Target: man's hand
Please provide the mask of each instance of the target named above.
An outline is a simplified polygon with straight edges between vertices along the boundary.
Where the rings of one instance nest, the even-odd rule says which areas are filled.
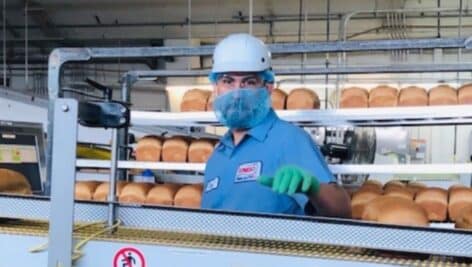
[[[264,176],[260,176],[257,180],[260,184],[271,187],[273,191],[283,194],[287,194],[291,195],[295,193],[303,193],[309,196],[313,196],[318,194],[320,187],[318,179],[310,174],[295,166],[290,165],[286,165],[279,168],[276,172],[274,177]]]

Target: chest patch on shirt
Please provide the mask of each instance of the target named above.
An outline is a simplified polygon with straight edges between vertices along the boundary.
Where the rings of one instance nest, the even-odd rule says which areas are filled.
[[[208,182],[205,188],[205,192],[207,192],[211,191],[215,189],[219,186],[219,177],[217,177],[213,179]]]
[[[236,173],[235,179],[235,183],[251,181],[255,181],[260,175],[262,170],[262,162],[260,161],[256,161],[258,162],[245,163],[239,166]]]

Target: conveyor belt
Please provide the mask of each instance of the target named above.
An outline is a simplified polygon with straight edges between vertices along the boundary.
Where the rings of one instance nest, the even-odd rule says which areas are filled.
[[[390,252],[383,252],[375,250],[322,245],[301,243],[260,240],[243,238],[227,237],[205,235],[187,234],[171,232],[163,232],[119,227],[114,234],[103,234],[94,240],[143,244],[150,244],[181,247],[215,249],[284,255],[293,256],[312,257],[328,259],[377,263],[402,265],[403,266],[472,266],[472,259],[420,255]],[[46,236],[48,232],[48,222],[17,220],[10,220],[8,221],[0,221],[0,233],[9,234]],[[92,226],[76,231],[74,238],[83,239],[104,228],[100,226]]]

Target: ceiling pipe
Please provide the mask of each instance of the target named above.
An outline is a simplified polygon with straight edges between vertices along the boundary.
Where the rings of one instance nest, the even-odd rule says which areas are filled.
[[[54,28],[114,28],[137,27],[157,27],[180,26],[185,26],[188,21],[175,21],[173,22],[148,22],[126,23],[106,23],[98,24],[94,23],[90,24],[56,24]],[[300,18],[298,15],[263,15],[253,14],[253,24],[267,24],[279,22],[298,22]],[[413,13],[418,13],[418,15],[412,15],[408,18],[437,18],[437,14],[433,14],[429,15],[424,13],[437,13],[436,9],[432,10],[428,9],[421,10],[416,8]],[[219,20],[217,24],[244,24],[249,20],[249,16],[238,16],[231,19]],[[458,9],[445,9],[441,11],[441,18],[457,18],[459,11]],[[376,11],[363,11],[364,16],[356,16],[350,19],[353,20],[357,20],[378,19],[375,13]],[[308,21],[326,21],[326,14],[308,14]],[[214,25],[216,21],[212,20],[193,20],[191,25]],[[331,20],[342,20],[342,17],[346,15],[346,13],[333,13],[329,16]],[[10,29],[24,30],[24,25],[9,25]],[[463,17],[472,17],[472,10],[466,9],[464,11]],[[29,29],[39,29],[39,26],[35,25],[29,25]],[[448,12],[451,14],[444,14],[444,12]],[[31,7],[29,9],[31,12]]]

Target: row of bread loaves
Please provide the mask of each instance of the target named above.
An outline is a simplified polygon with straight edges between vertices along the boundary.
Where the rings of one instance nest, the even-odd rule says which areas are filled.
[[[380,197],[393,197],[397,199],[402,199],[414,203],[423,209],[426,215],[427,221],[445,221],[448,219],[453,222],[457,221],[461,216],[465,208],[472,205],[472,189],[467,187],[453,186],[447,190],[435,187],[427,187],[424,184],[413,182],[406,184],[399,181],[391,181],[383,185],[379,182],[374,180],[367,180],[358,191],[354,192],[351,200],[352,216],[355,219],[365,219],[365,208],[373,202],[377,202]],[[399,206],[404,204],[395,204]],[[385,212],[391,212],[386,209]]]
[[[472,84],[468,84],[456,89],[448,85],[439,85],[430,89],[429,91],[423,88],[415,86],[410,86],[399,90],[393,87],[384,85],[378,86],[369,91],[366,89],[358,87],[352,87],[346,88],[341,91],[340,106],[342,108],[356,108],[379,107],[414,106],[441,105],[472,104]]]
[[[196,139],[189,142],[189,138],[178,136],[164,139],[154,136],[146,136],[139,140],[135,149],[136,161],[151,161],[156,162],[161,160],[165,162],[182,162],[205,163],[213,152],[216,141],[208,139]]]
[[[320,101],[318,96],[314,91],[307,88],[297,88],[290,91],[288,95],[283,91],[279,89],[274,89],[271,96],[272,107],[277,110],[288,109],[319,109],[320,105]],[[184,112],[195,111],[211,111],[214,97],[210,91],[199,89],[193,89],[186,91],[182,98],[180,110]]]
[[[117,181],[116,196],[119,202],[124,203],[128,203],[175,206],[193,208],[199,208],[200,206],[202,194],[202,186],[199,184],[189,185],[163,184],[140,183]],[[109,191],[109,183],[105,182],[101,183],[96,181],[81,181],[76,183],[75,190],[75,200],[83,200],[106,201]]]

